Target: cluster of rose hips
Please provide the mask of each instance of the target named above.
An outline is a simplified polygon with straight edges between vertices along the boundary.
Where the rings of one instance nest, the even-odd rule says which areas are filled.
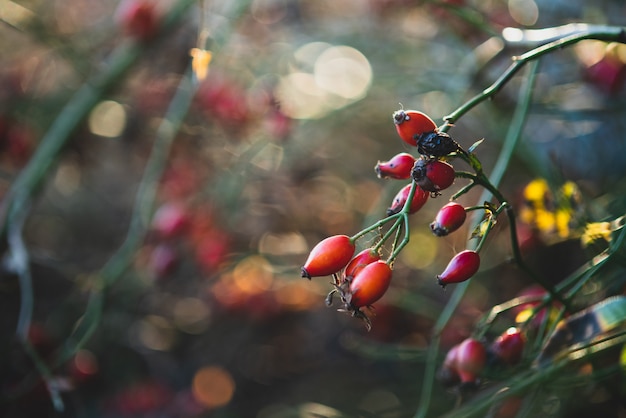
[[[444,385],[448,387],[454,386],[462,390],[475,388],[480,382],[480,378],[488,366],[495,367],[512,367],[521,361],[526,341],[524,334],[517,327],[511,327],[492,341],[489,345],[480,340],[473,338],[468,338],[451,348],[448,352],[439,371],[439,378]]]
[[[469,156],[466,151],[446,133],[439,130],[433,120],[422,112],[402,109],[393,113],[393,120],[397,133],[404,142],[417,148],[419,157],[403,152],[384,162],[379,162],[374,169],[380,178],[405,180],[412,179],[396,195],[387,211],[388,219],[403,217],[406,223],[406,215],[416,213],[431,198],[436,197],[453,184],[456,174],[453,166],[446,161],[458,155]],[[369,328],[369,320],[360,308],[369,307],[384,295],[391,280],[394,260],[403,246],[394,242],[392,253],[386,260],[382,259],[381,246],[392,234],[385,235],[374,246],[364,249],[355,256],[357,238],[387,222],[383,220],[353,236],[337,235],[324,239],[314,247],[302,269],[302,276],[307,278],[332,275],[334,288],[327,299],[327,305],[332,304],[332,295],[339,293],[343,305],[341,309],[365,320]],[[477,251],[465,250],[454,256],[442,273],[437,276],[438,283],[443,287],[449,284],[462,282],[473,276],[479,270],[480,258]],[[466,208],[455,202],[449,202],[440,209],[430,227],[435,236],[445,236],[459,229],[466,220]]]

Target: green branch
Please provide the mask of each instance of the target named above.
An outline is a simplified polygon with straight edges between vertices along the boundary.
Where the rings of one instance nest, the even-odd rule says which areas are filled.
[[[524,65],[541,57],[555,51],[572,45],[584,40],[598,40],[610,42],[626,43],[626,34],[624,28],[620,27],[602,26],[586,26],[579,32],[556,40],[539,47],[533,49],[521,55],[512,58],[513,62],[505,72],[490,86],[474,97],[450,114],[444,117],[445,125],[439,129],[444,132],[450,129],[458,119],[468,112],[477,105],[492,97],[500,91]]]

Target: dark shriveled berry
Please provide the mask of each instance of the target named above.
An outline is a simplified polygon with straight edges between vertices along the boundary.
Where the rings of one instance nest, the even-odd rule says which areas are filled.
[[[458,151],[460,147],[457,142],[452,139],[447,133],[435,131],[431,131],[416,135],[416,144],[418,148],[418,152],[423,155],[438,157],[442,157],[450,154],[450,153]]]

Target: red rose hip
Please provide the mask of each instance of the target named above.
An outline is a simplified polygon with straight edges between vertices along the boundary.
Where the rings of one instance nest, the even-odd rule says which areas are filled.
[[[302,269],[302,276],[311,279],[311,277],[327,276],[337,272],[343,268],[349,263],[353,256],[355,251],[355,244],[347,235],[336,235],[327,238],[318,243],[311,251]]]
[[[411,172],[416,160],[417,159],[410,154],[406,153],[400,153],[392,157],[389,161],[381,162],[379,161],[375,167],[375,170],[379,178],[406,179],[411,178]]]
[[[525,344],[525,338],[519,329],[512,327],[495,339],[490,348],[491,351],[500,362],[509,365],[515,365],[521,360]]]
[[[465,281],[472,277],[478,270],[480,265],[480,257],[477,252],[470,250],[465,250],[455,255],[448,264],[443,273],[437,276],[438,283],[443,287],[451,283],[457,283]]]
[[[384,295],[388,288],[392,277],[392,271],[390,266],[385,261],[379,260],[369,264],[358,272],[350,284],[348,292],[343,295],[345,301],[349,306],[349,310],[354,310],[364,306],[369,306],[378,300]]]
[[[468,338],[459,344],[456,355],[456,367],[462,383],[474,383],[486,365],[487,355],[484,345],[479,341],[472,338]]]
[[[434,121],[430,117],[423,113],[415,110],[409,110],[399,109],[392,114],[397,133],[403,141],[412,146],[416,146],[418,136],[422,135],[422,134],[435,131],[437,127]]]
[[[425,190],[437,194],[442,190],[446,189],[453,184],[455,177],[455,171],[452,165],[440,160],[420,158],[416,161],[411,173],[412,178]]]
[[[380,256],[378,252],[371,248],[366,248],[352,258],[346,267],[344,271],[344,277],[349,280],[352,280],[356,275],[359,272],[366,266],[376,261],[380,260]]]
[[[430,225],[432,231],[435,235],[440,237],[448,235],[450,233],[455,231],[462,226],[466,218],[466,212],[463,206],[455,202],[450,202],[442,207],[437,214],[434,221]]]
[[[409,196],[411,188],[411,184],[408,184],[399,191],[394,198],[391,205],[387,210],[387,215],[390,216],[399,213],[403,208]],[[429,197],[429,193],[416,184],[416,188],[410,206],[408,214],[412,214],[418,211],[425,204]]]

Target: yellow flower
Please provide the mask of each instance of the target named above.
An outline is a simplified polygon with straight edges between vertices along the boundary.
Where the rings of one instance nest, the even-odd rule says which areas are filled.
[[[210,63],[212,58],[212,52],[206,50],[197,48],[193,48],[189,51],[192,58],[192,69],[198,81],[203,81],[207,77]]]
[[[584,247],[588,247],[588,246],[593,244],[599,240],[603,240],[610,243],[611,235],[611,222],[596,222],[587,224],[583,233],[581,237],[581,242]]]

